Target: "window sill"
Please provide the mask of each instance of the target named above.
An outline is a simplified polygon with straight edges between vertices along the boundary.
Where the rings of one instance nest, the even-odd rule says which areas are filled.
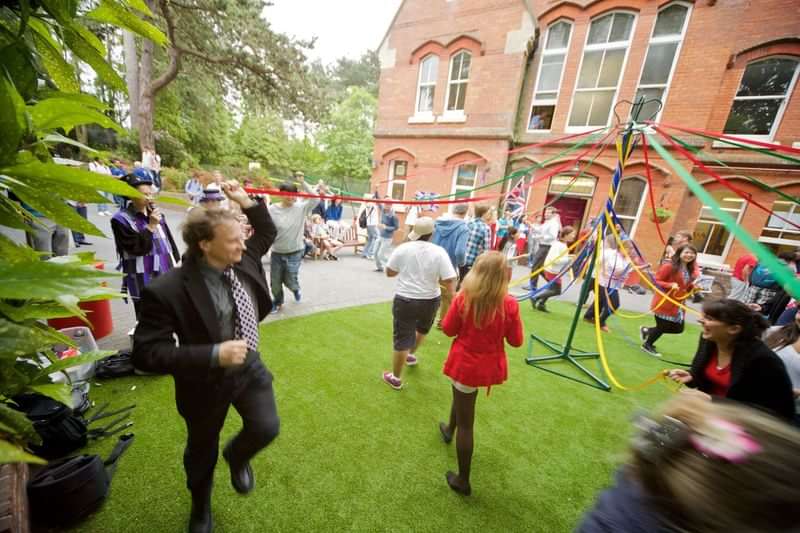
[[[436,122],[436,117],[432,114],[416,114],[408,118],[408,124],[430,124]]]
[[[550,129],[529,129],[525,131],[527,132],[525,133],[534,134],[549,134],[553,131]]]
[[[746,144],[747,140],[770,143],[773,144],[780,145],[781,143],[773,140],[768,136],[738,136],[745,142],[740,144]],[[723,141],[718,141],[716,140],[712,142],[712,148],[723,148],[736,150],[737,149],[743,149],[738,146],[733,145]],[[759,148],[757,145],[751,145],[755,148]],[[739,142],[737,141],[731,140],[731,142]]]
[[[467,118],[463,112],[453,113],[445,113],[437,118],[437,122],[442,123],[465,123]]]

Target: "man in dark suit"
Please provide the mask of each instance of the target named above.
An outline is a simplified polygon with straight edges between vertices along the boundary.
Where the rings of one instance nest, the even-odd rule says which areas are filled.
[[[189,524],[190,533],[210,532],[212,528],[210,501],[214,467],[218,459],[219,435],[231,403],[242,417],[243,429],[224,447],[223,456],[229,464],[233,488],[243,494],[252,491],[254,478],[249,462],[256,453],[265,447],[279,434],[279,423],[272,386],[272,375],[261,362],[258,350],[258,324],[271,310],[272,304],[261,261],[277,235],[266,205],[252,201],[236,181],[223,183],[222,190],[231,201],[240,205],[254,231],[245,243],[235,214],[229,210],[196,208],[189,213],[182,233],[188,249],[181,266],[159,277],[144,289],[141,302],[141,317],[134,336],[133,360],[136,367],[145,371],[173,374],[177,409],[186,422],[188,438],[183,460],[193,504]]]

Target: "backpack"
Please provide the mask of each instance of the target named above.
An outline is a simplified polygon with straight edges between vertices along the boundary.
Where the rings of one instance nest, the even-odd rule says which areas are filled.
[[[368,219],[367,210],[368,209],[374,209],[373,207],[369,207],[364,209],[359,216],[358,223],[359,227],[363,229],[367,228]]]
[[[99,455],[83,455],[65,458],[51,463],[33,475],[27,486],[31,517],[35,521],[49,526],[62,527],[74,524],[100,508],[108,493],[110,484],[119,458],[133,441],[133,434],[125,434],[120,437],[109,457],[104,461]]]
[[[130,422],[115,429],[111,430],[130,415],[128,411],[136,405],[126,407],[114,412],[105,413],[108,404],[102,405],[96,414],[89,419],[85,419],[68,406],[49,397],[38,393],[20,395],[13,398],[16,405],[15,409],[24,413],[33,424],[34,428],[43,441],[40,445],[31,445],[31,450],[38,455],[47,459],[53,459],[62,457],[86,445],[89,438],[94,439],[114,434],[130,426]],[[89,424],[100,419],[119,414],[123,415],[104,427],[89,429]]]
[[[778,283],[771,272],[766,267],[760,263],[758,263],[751,273],[749,280],[750,284],[760,288],[770,289],[774,289],[778,287]]]
[[[96,377],[102,379],[120,377],[134,374],[134,366],[132,361],[131,352],[128,350],[120,350],[115,354],[98,361],[95,372]]]

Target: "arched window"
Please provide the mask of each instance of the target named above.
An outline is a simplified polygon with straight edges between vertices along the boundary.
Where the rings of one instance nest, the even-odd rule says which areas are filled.
[[[791,57],[771,57],[750,63],[745,70],[724,129],[724,133],[746,136],[750,138],[771,140],[776,131],[787,102],[798,76],[798,59]]]
[[[633,177],[622,180],[620,184],[618,193],[615,199],[613,207],[622,226],[625,231],[631,238],[634,234],[644,201],[646,186],[646,181],[637,177]]]
[[[478,169],[478,165],[471,163],[466,163],[457,166],[454,170],[452,192],[453,194],[471,191],[475,188]],[[470,192],[470,197],[474,196],[474,192]],[[461,194],[459,198],[464,197]]]
[[[782,200],[775,200],[772,207],[773,214],[768,218],[765,226],[762,230],[759,241],[765,244],[776,254],[783,252],[791,252],[797,249],[800,245],[800,230],[787,221],[791,221],[796,224],[800,224],[800,205],[793,202]]]
[[[404,160],[391,160],[389,167],[389,177],[388,191],[392,199],[401,201],[405,199],[406,180],[408,165],[408,161]]]
[[[635,17],[631,13],[613,12],[602,16],[592,21],[588,34],[572,104],[568,125],[572,129],[582,129],[606,126],[609,120],[621,77],[632,35]]]
[[[471,54],[467,51],[461,51],[453,56],[450,63],[449,81],[448,83],[446,111],[451,112],[462,112],[463,114],[471,62]]]
[[[713,213],[710,207],[702,206],[699,218],[693,232],[693,244],[698,248],[698,261],[703,264],[722,264],[726,257],[732,241],[732,235]],[[726,190],[722,191],[713,191],[711,194],[722,209],[738,222],[740,221],[745,209],[745,200]]]
[[[682,41],[685,35],[690,7],[681,3],[673,3],[660,10],[652,32],[646,58],[644,62],[635,101],[642,97],[646,100],[659,100],[663,106],[666,102],[666,97],[670,81],[676,65]],[[660,114],[658,101],[647,102],[639,116],[640,120],[650,119],[657,120]]]
[[[438,56],[434,55],[429,55],[420,62],[419,67],[419,73],[417,97],[416,114],[432,114],[439,60]]]
[[[532,106],[527,130],[532,131],[546,131],[550,130],[562,77],[565,60],[569,46],[572,24],[566,21],[560,21],[553,24],[548,28],[544,48],[542,52],[537,79],[532,101]]]

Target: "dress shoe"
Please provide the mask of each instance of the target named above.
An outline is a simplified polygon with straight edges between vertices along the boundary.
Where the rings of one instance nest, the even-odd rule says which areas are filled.
[[[197,505],[193,504],[188,529],[189,533],[211,533],[213,530],[213,522],[209,505]]]
[[[231,482],[234,489],[241,494],[246,494],[252,491],[255,485],[254,474],[248,461],[241,465],[236,465],[231,459],[231,440],[225,447],[223,451],[223,457],[229,465],[231,474]]]

